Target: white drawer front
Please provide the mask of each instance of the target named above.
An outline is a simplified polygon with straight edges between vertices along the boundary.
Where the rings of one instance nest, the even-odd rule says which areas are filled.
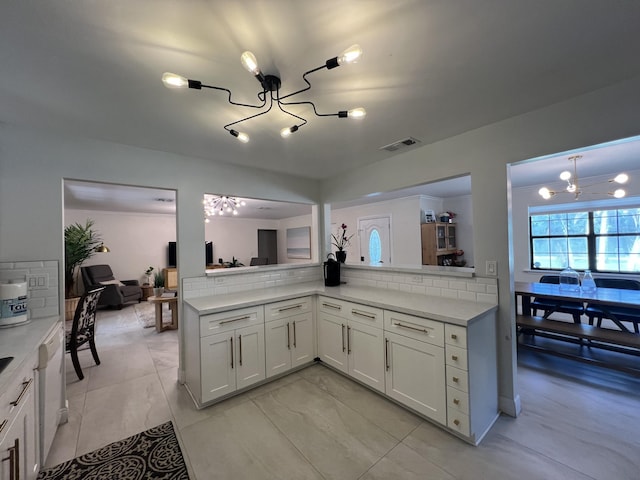
[[[467,393],[453,387],[447,385],[447,399],[448,409],[454,409],[459,411],[468,415],[469,413],[469,399]]]
[[[347,309],[346,302],[336,299],[325,297],[320,296],[318,299],[318,307],[319,311],[330,314],[335,316],[344,317],[345,313]]]
[[[454,367],[449,365],[446,366],[447,384],[448,385],[453,387],[468,393],[468,376],[467,371]]]
[[[452,345],[446,345],[446,354],[445,356],[447,365],[451,365],[459,368],[463,370],[468,370],[467,359],[467,350],[463,348]]]
[[[448,344],[458,346],[463,348],[467,348],[467,331],[465,327],[457,326],[459,325],[445,324],[445,342]]]
[[[275,320],[309,312],[311,311],[312,302],[311,297],[303,297],[267,304],[265,306],[265,322]]]
[[[441,322],[386,310],[384,312],[384,327],[386,331],[394,332],[401,335],[438,346],[444,346],[444,324]]]
[[[349,302],[345,302],[346,307],[345,317],[350,320],[382,329],[383,325],[384,311],[379,308]]]
[[[213,314],[205,315],[200,317],[200,333],[201,337],[221,333],[256,324],[264,323],[264,310],[262,305],[258,307],[252,307]]]
[[[454,410],[448,411],[448,419],[447,424],[449,428],[456,431],[465,436],[470,436],[470,431],[469,416],[461,412]]]

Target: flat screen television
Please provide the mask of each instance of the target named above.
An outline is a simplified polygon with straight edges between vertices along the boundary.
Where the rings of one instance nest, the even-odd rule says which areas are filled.
[[[171,268],[177,266],[177,252],[176,248],[177,244],[176,242],[168,242],[168,251],[167,266]],[[213,250],[213,242],[207,241],[205,244],[205,265],[210,265],[214,263]]]

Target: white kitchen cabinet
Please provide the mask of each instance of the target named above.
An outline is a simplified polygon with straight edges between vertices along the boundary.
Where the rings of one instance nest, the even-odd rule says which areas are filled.
[[[199,407],[218,399],[248,387],[265,379],[265,356],[264,311],[262,306],[248,308],[233,310],[215,314],[201,316],[191,309],[186,307],[183,324],[187,341],[197,340],[199,347],[186,349],[185,362],[186,386]]]
[[[313,361],[315,357],[314,327],[312,306],[313,302],[311,297],[304,297],[265,305],[265,336],[266,374],[268,378]]]
[[[384,393],[384,376],[383,333],[382,329],[383,311],[377,308],[321,296],[318,301],[318,346],[320,359],[328,364],[367,385]]]
[[[18,376],[9,389],[0,396],[0,480],[28,480],[37,478],[39,451],[38,451],[36,398],[34,373],[32,368],[26,368],[22,375]]]
[[[446,404],[444,342],[443,338],[444,324],[432,320],[415,317],[385,310],[385,350],[386,394],[392,398],[433,420],[445,425],[447,421]]]

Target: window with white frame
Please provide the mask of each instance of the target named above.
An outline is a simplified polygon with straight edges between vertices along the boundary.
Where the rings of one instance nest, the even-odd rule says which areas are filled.
[[[595,272],[626,273],[640,273],[640,198],[630,198],[616,201],[610,200],[571,204],[529,207],[530,259],[532,269],[547,270],[562,270],[568,266],[577,270],[589,269]]]

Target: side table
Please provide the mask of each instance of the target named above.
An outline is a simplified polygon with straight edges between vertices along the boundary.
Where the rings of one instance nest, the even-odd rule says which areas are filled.
[[[149,285],[143,285],[141,286],[142,292],[142,296],[141,300],[144,301],[148,299],[153,293],[153,286]]]
[[[178,328],[178,296],[170,297],[159,297],[151,296],[146,300],[155,305],[155,325],[157,333],[167,330],[173,330]],[[171,323],[164,325],[162,319],[162,307],[163,303],[168,303],[171,314]]]

